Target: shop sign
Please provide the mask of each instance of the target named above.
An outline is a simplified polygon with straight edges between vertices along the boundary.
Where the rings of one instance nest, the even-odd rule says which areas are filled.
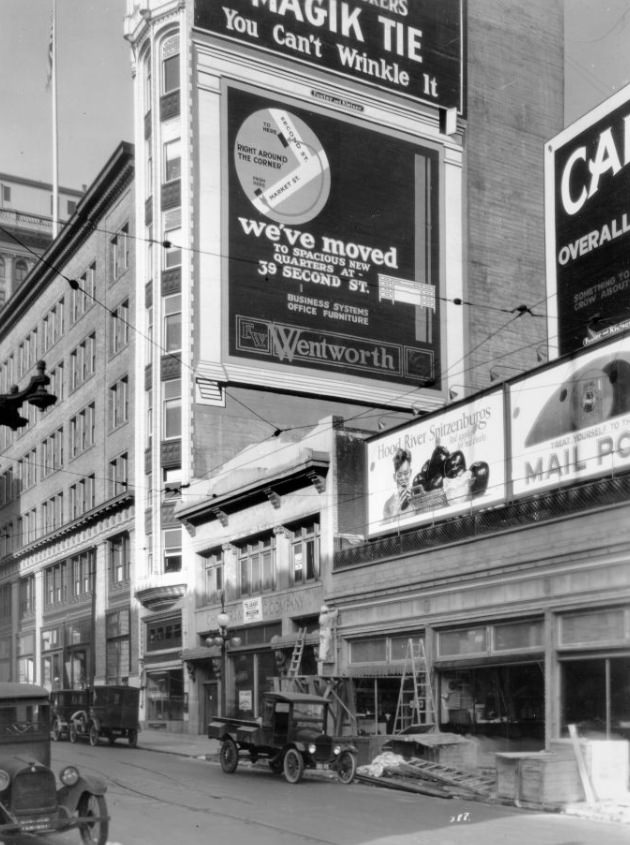
[[[227,0],[224,4],[213,0],[195,0],[194,25],[229,40],[270,52],[440,107],[463,109],[463,4],[462,0],[342,0]]]
[[[595,475],[608,474],[630,467],[630,336],[601,346],[509,384],[511,475],[514,494],[530,494],[541,489],[579,481]]]
[[[502,501],[505,495],[505,453],[503,392],[495,391],[453,408],[374,439],[368,443],[368,506],[369,534],[375,534],[425,523]]]
[[[242,622],[245,623],[257,622],[263,620],[262,598],[261,596],[243,600],[242,604],[243,610],[243,615]]]
[[[239,710],[245,711],[249,711],[253,710],[253,703],[252,691],[251,689],[247,690],[238,690]]]
[[[550,312],[549,337],[557,340],[560,354],[568,353],[622,330],[630,317],[630,87],[626,87],[566,129],[546,145],[545,165],[547,271]]]
[[[298,367],[341,376],[354,376],[417,386],[426,382],[439,389],[440,355],[439,306],[439,151],[317,111],[308,111],[291,102],[230,86],[227,90],[228,126],[229,230],[229,356],[254,360],[260,365],[290,369]]]

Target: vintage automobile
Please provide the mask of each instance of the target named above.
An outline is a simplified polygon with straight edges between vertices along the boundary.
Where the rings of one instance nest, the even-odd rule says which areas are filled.
[[[109,825],[105,795],[107,787],[102,779],[91,774],[81,775],[75,766],[65,766],[59,774],[59,787],[50,766],[51,761],[50,710],[49,693],[45,688],[28,684],[0,682],[0,841],[4,842],[28,834],[40,834],[78,829],[83,843],[106,844]]]
[[[330,736],[326,733],[328,714],[328,699],[311,694],[281,692],[266,692],[263,697],[263,714],[261,720],[245,720],[217,717],[208,724],[208,736],[221,742],[220,761],[223,772],[230,774],[236,771],[241,751],[248,752],[250,760],[255,761],[259,758],[266,758],[273,773],[282,773],[288,783],[295,784],[300,781],[305,769],[326,766],[336,772],[340,781],[345,784],[352,782],[356,771],[356,747],[350,743]]]
[[[139,689],[134,687],[109,685],[103,686],[96,685],[89,690],[86,703],[69,716],[68,727],[68,735],[71,742],[75,743],[80,738],[87,738],[91,746],[96,746],[102,736],[106,738],[112,746],[118,738],[126,738],[130,746],[135,748],[137,744],[139,727],[138,713],[139,701]]]
[[[73,714],[79,711],[87,710],[90,704],[90,691],[86,689],[65,689],[52,691],[50,698],[52,715],[51,730],[51,738],[56,741],[69,737],[70,724]]]

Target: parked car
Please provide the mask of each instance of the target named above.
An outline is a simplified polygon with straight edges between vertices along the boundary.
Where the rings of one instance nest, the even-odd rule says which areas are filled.
[[[70,715],[68,725],[68,735],[71,742],[75,743],[80,738],[87,738],[91,746],[96,746],[102,736],[106,738],[112,746],[117,738],[126,738],[131,747],[137,747],[139,727],[138,711],[139,705],[139,689],[134,687],[106,685],[108,686],[95,686],[90,689],[87,698],[87,704]]]
[[[92,774],[82,775],[75,766],[64,766],[59,775],[60,786],[51,769],[51,719],[49,693],[45,688],[28,684],[0,682],[0,841],[6,841],[24,834],[41,834],[78,829],[83,842],[95,845],[105,845],[108,835],[109,821],[105,796],[107,787],[103,779]]]
[[[50,696],[52,712],[51,737],[55,742],[69,737],[70,724],[73,716],[76,712],[89,709],[90,703],[90,691],[86,689],[66,689],[53,691]]]
[[[329,702],[327,698],[302,693],[268,692],[263,695],[263,717],[259,720],[243,720],[217,717],[208,725],[208,736],[221,742],[220,761],[223,772],[230,774],[236,771],[241,751],[247,752],[252,761],[266,757],[272,772],[283,774],[288,783],[295,784],[300,781],[305,769],[325,766],[335,771],[340,781],[347,784],[355,777],[357,748],[352,744],[326,734]]]

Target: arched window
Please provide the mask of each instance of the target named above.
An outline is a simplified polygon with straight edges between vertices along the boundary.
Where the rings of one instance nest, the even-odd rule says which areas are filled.
[[[22,283],[28,273],[28,265],[25,259],[18,259],[15,263],[15,284],[18,285]]]
[[[179,34],[167,38],[162,45],[162,95],[180,89],[179,47]]]

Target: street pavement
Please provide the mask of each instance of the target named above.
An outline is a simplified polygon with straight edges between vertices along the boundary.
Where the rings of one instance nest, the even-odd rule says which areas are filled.
[[[137,744],[144,749],[169,754],[200,759],[218,763],[220,743],[203,735],[171,732],[164,729],[147,728],[140,731]],[[585,802],[568,805],[564,810],[564,814],[581,817],[594,821],[613,822],[630,825],[630,791],[616,801],[604,801],[589,805]]]

